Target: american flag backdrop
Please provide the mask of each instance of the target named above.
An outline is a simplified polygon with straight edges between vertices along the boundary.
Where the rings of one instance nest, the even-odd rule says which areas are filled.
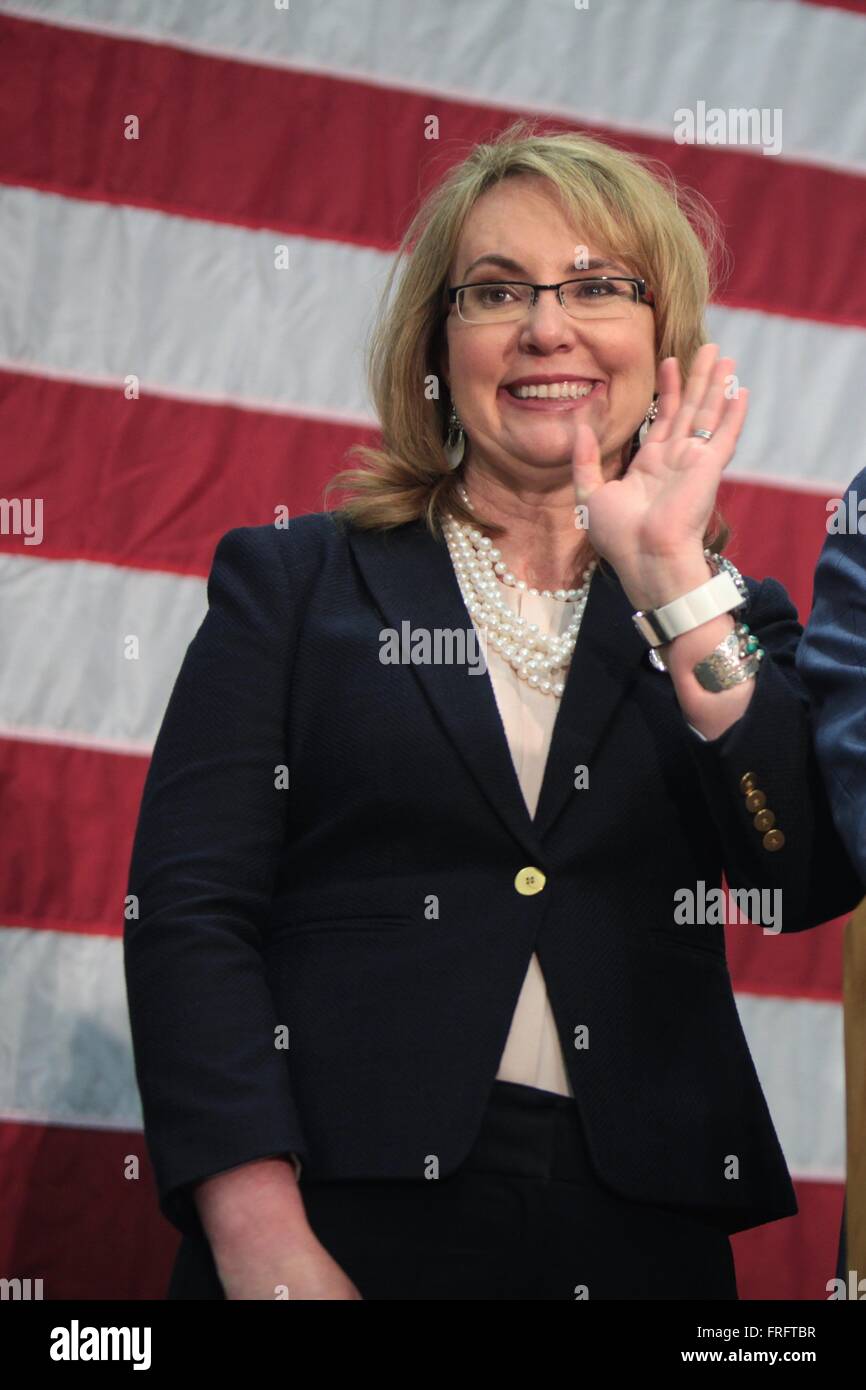
[[[352,444],[376,439],[363,373],[363,345],[387,266],[418,199],[456,159],[520,115],[539,115],[657,158],[711,201],[724,222],[733,271],[709,312],[708,328],[751,391],[749,418],[719,499],[734,536],[727,552],[747,574],[780,578],[806,620],[829,501],[866,462],[866,7],[858,0],[428,0],[40,0],[0,3],[0,428],[3,522],[0,538],[0,860],[0,1277],[42,1278],[44,1298],[162,1298],[178,1235],[159,1215],[141,1127],[125,1001],[121,937],[130,848],[148,759],[176,673],[206,609],[205,580],[217,541],[229,528],[322,509],[322,489]],[[798,1193],[800,1215],[733,1237],[741,1298],[823,1298],[835,1268],[845,1170],[840,921],[814,931],[768,940],[756,926],[728,926],[727,947],[740,1015]],[[743,108],[771,114],[781,145],[712,140],[705,113]],[[677,112],[695,113],[694,135],[682,141]]]

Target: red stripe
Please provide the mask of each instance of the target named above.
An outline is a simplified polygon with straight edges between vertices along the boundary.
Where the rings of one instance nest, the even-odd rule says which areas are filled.
[[[718,495],[718,505],[733,534],[725,553],[748,575],[761,579],[771,575],[783,584],[798,611],[801,622],[805,622],[811,610],[815,568],[822,547],[827,538],[827,503],[832,491],[816,492],[723,478]]]
[[[0,109],[5,136],[0,153],[0,180],[81,198],[124,203],[220,222],[390,249],[397,244],[417,199],[471,145],[511,122],[517,112],[303,72],[290,72],[34,22],[1,18],[0,35],[7,57]],[[733,149],[690,146],[583,124],[581,128],[666,163],[681,180],[705,194],[724,220],[734,260],[733,275],[718,302],[828,322],[866,326],[866,201],[860,176]],[[426,141],[421,137],[433,100],[448,141]],[[123,120],[132,111],[141,118],[140,140],[123,140]],[[833,257],[825,258],[827,226],[833,227]],[[551,122],[551,128],[573,128],[576,123]]]
[[[371,441],[376,432],[330,422],[147,395],[132,403],[118,390],[0,371],[0,435],[4,440],[4,495],[9,498],[43,498],[44,536],[41,546],[25,545],[23,536],[0,534],[0,549],[38,558],[76,558],[205,576],[218,538],[233,526],[273,523],[276,507],[288,506],[290,516],[321,510],[324,483],[343,464],[350,444]]]
[[[3,787],[4,833],[0,838],[0,922],[6,927],[20,926],[98,935],[121,936],[132,842],[149,758],[109,754],[81,747],[61,746],[0,738],[0,783]]]
[[[840,1183],[800,1180],[795,1183],[799,1211],[796,1216],[738,1233],[731,1238],[737,1273],[739,1299],[826,1300],[828,1296],[826,1285],[835,1275],[840,1227],[845,1189]]]
[[[822,7],[846,10],[861,15],[866,15],[866,0],[799,0],[799,3],[808,4],[817,7]]]
[[[158,1213],[156,1191],[143,1136],[141,1132],[96,1130],[9,1122],[0,1123],[0,1159],[4,1198],[0,1206],[0,1269],[5,1278],[43,1279],[42,1297],[46,1300],[111,1299],[137,1300],[164,1299],[179,1235]],[[140,1177],[131,1176],[130,1159],[139,1160]]]
[[[735,991],[763,996],[775,996],[819,1002],[842,1003],[843,935],[848,915],[814,930],[765,936],[760,926],[747,923],[727,924],[725,928],[726,951]]]
[[[94,387],[0,370],[0,434],[5,439],[4,492],[8,498],[43,498],[45,537],[37,552],[40,558],[78,558],[206,576],[218,537],[233,526],[272,523],[276,506],[288,505],[290,516],[321,510],[324,484],[338,468],[350,462],[345,455],[351,444],[374,442],[378,432],[336,423],[151,396],[129,403],[116,388]],[[771,574],[785,585],[803,619],[811,608],[814,568],[825,537],[829,494],[725,479],[719,490],[719,505],[733,532],[728,554],[745,572],[759,579]],[[34,557],[38,550],[16,534],[0,535],[0,549]]]

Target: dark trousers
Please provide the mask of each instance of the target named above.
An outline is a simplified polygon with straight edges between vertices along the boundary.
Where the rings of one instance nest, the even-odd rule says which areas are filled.
[[[526,1085],[496,1080],[475,1145],[456,1173],[437,1179],[311,1180],[302,1173],[300,1185],[309,1222],[319,1240],[354,1282],[365,1300],[488,1299],[736,1300],[738,1296],[730,1240],[725,1232],[700,1217],[619,1197],[600,1182],[591,1165],[576,1104],[572,1099]],[[184,1236],[168,1291],[168,1299],[222,1299],[224,1295],[207,1244]]]

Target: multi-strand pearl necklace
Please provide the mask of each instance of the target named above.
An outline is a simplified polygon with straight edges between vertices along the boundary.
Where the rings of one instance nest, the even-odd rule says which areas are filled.
[[[578,589],[539,590],[516,578],[502,559],[501,551],[477,529],[447,513],[443,527],[460,587],[468,610],[485,632],[489,643],[511,665],[518,677],[543,693],[560,699],[564,691],[564,680],[553,674],[567,668],[576,644],[596,561],[589,562]],[[538,626],[513,610],[501,590],[501,583],[533,595],[575,603],[574,616],[560,635],[544,635]],[[458,489],[465,504],[472,509],[465,487]]]

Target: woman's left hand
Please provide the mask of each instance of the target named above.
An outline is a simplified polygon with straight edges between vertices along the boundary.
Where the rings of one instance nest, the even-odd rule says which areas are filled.
[[[635,609],[659,607],[706,580],[710,575],[703,553],[703,537],[713,510],[722,473],[733,456],[746,414],[749,394],[745,387],[728,397],[725,384],[733,371],[734,359],[718,357],[718,345],[710,343],[699,348],[684,393],[681,389],[679,363],[673,356],[661,362],[658,378],[658,414],[623,478],[605,480],[597,437],[588,424],[577,422],[573,461],[576,501],[587,506],[589,538],[595,550],[613,565]],[[714,432],[710,441],[692,437],[698,427]]]

